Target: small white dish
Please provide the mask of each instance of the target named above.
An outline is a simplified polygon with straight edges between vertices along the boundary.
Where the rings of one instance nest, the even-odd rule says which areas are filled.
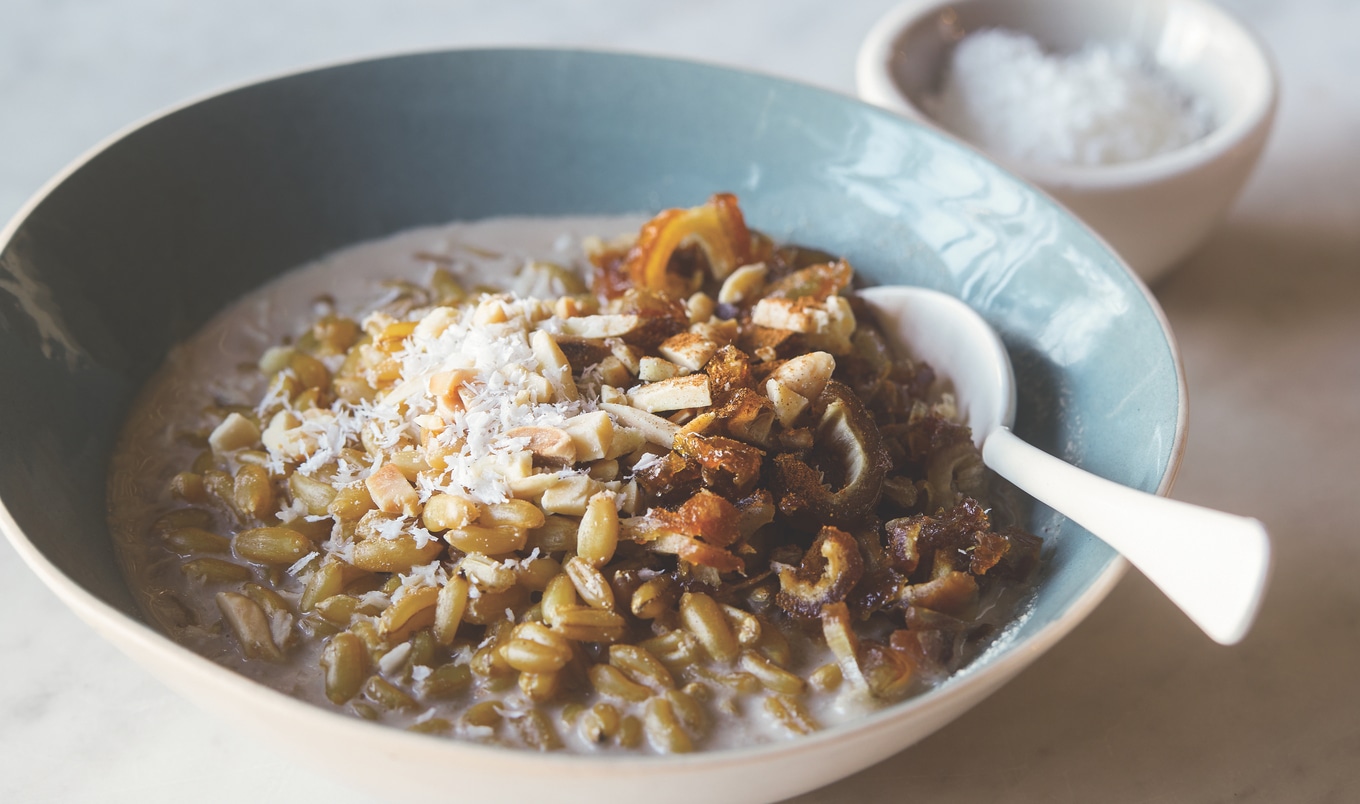
[[[1027,34],[1054,51],[1071,52],[1090,42],[1130,42],[1149,55],[1159,68],[1212,107],[1217,122],[1208,135],[1180,149],[1136,161],[1100,166],[1060,166],[1020,163],[990,154],[991,158],[1045,190],[1105,238],[1144,281],[1154,281],[1191,254],[1221,220],[1254,168],[1273,122],[1277,97],[1275,69],[1261,42],[1235,18],[1207,0],[1117,0],[1095,3],[1084,0],[909,0],[891,10],[872,29],[858,53],[857,86],[861,98],[943,131],[924,110],[923,100],[936,91],[954,43],[978,29],[1001,28]]]

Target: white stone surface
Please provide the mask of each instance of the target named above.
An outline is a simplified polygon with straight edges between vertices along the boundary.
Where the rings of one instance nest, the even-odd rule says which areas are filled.
[[[878,801],[1105,802],[1342,802],[1360,800],[1360,493],[1360,189],[1359,5],[1346,0],[1230,1],[1273,48],[1284,81],[1280,119],[1260,169],[1224,225],[1202,251],[1156,289],[1183,348],[1191,395],[1191,436],[1175,497],[1262,518],[1274,535],[1279,560],[1257,629],[1237,648],[1220,648],[1202,636],[1144,580],[1132,574],[1072,636],[993,697],[927,741],[857,776],[799,799],[803,802]],[[758,69],[851,92],[853,56],[862,35],[893,0],[506,1],[241,0],[217,3],[170,0],[5,0],[0,5],[0,216],[7,217],[56,170],[110,133],[173,102],[272,73],[392,50],[482,44],[583,45],[678,55]],[[0,585],[7,599],[0,625],[0,802],[298,801],[343,804],[373,800],[183,702],[75,620],[0,541]]]

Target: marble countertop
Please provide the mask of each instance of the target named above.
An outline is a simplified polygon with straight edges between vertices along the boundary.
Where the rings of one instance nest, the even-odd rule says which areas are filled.
[[[1174,497],[1262,518],[1274,536],[1278,565],[1255,631],[1233,649],[1211,644],[1137,573],[1129,574],[1089,619],[1009,685],[934,736],[879,765],[797,801],[1185,802],[1353,801],[1360,797],[1360,520],[1360,314],[1360,56],[1352,39],[1360,26],[1360,5],[1344,0],[1237,0],[1225,3],[1252,24],[1273,49],[1284,82],[1279,119],[1261,166],[1225,222],[1203,249],[1156,288],[1183,351],[1191,398],[1190,440]],[[696,0],[640,3],[629,0],[477,2],[473,0],[242,0],[213,4],[163,0],[5,0],[0,9],[0,217],[7,217],[52,174],[109,133],[174,102],[279,71],[395,50],[490,44],[581,45],[676,55],[751,68],[852,92],[854,53],[869,27],[895,0]],[[64,608],[0,539],[0,580],[8,602],[0,621],[0,801],[11,802],[320,801],[349,804],[373,799],[187,704],[102,640]]]

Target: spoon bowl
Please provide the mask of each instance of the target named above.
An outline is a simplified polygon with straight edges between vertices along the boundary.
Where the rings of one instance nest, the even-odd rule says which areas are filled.
[[[1073,520],[1119,552],[1156,585],[1209,636],[1221,644],[1234,644],[1244,638],[1259,608],[1269,573],[1271,551],[1267,531],[1258,520],[1225,513],[1131,489],[1080,469],[1026,443],[1011,432],[1016,410],[1015,376],[1008,353],[998,334],[978,313],[959,300],[941,292],[905,286],[879,286],[860,292],[875,312],[895,351],[929,364],[946,379],[987,465],[1019,488]]]

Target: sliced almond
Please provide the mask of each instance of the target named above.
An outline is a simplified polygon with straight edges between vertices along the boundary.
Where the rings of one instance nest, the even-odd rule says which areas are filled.
[[[712,403],[708,376],[703,374],[695,374],[687,376],[674,378],[637,387],[627,392],[630,402],[633,406],[648,412],[669,411],[709,407]]]
[[[675,436],[679,431],[680,427],[666,419],[649,412],[627,405],[604,402],[599,406],[614,417],[622,427],[635,429],[641,432],[647,442],[669,449],[673,448]]]
[[[632,314],[604,314],[598,315],[580,316],[563,320],[561,324],[563,334],[575,337],[594,339],[623,336],[635,330],[641,323],[640,316]]]
[[[569,401],[576,400],[580,394],[573,378],[570,364],[561,348],[548,332],[537,330],[532,333],[530,340],[535,357],[539,362],[541,372],[564,399]]]
[[[233,592],[219,592],[216,597],[216,602],[241,647],[243,654],[249,659],[264,659],[277,661],[282,659],[282,652],[273,640],[268,617],[258,604],[244,595]]]
[[[718,295],[718,303],[737,304],[758,294],[764,286],[764,279],[768,272],[766,265],[762,262],[740,267],[725,279]]]

